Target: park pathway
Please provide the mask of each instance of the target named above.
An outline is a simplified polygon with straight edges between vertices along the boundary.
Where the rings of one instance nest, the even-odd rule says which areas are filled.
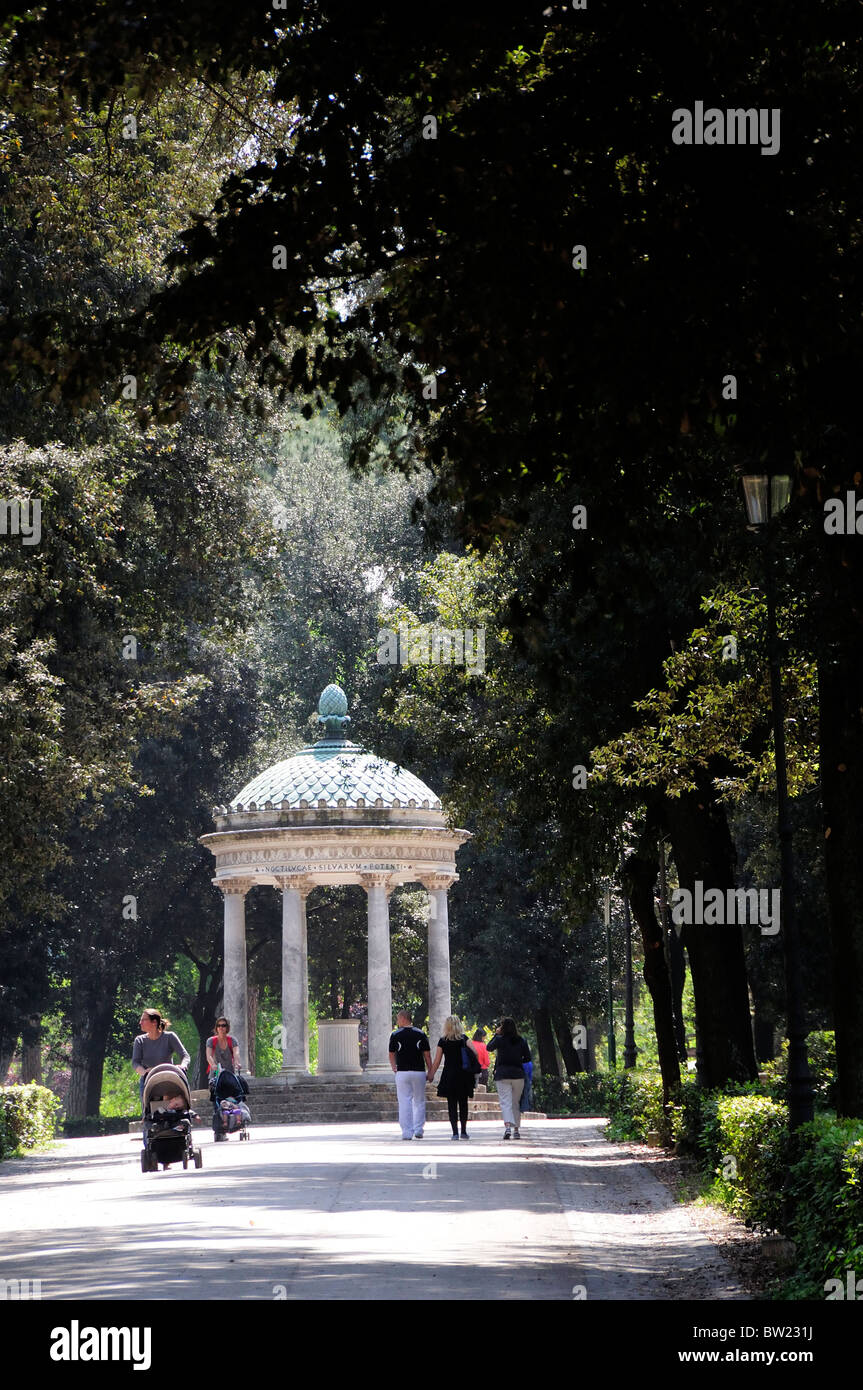
[[[447,1124],[428,1124],[424,1141],[402,1142],[394,1125],[303,1126],[257,1129],[249,1143],[216,1144],[202,1131],[204,1168],[141,1174],[138,1146],[125,1137],[64,1141],[54,1152],[0,1164],[0,1279],[41,1279],[42,1299],[122,1300],[127,1299],[412,1299],[476,1297],[494,1300],[637,1300],[732,1299],[745,1297],[718,1251],[692,1224],[664,1186],[626,1149],[604,1141],[597,1120],[532,1122],[527,1139],[505,1143],[499,1123],[476,1122],[471,1142],[450,1143]]]

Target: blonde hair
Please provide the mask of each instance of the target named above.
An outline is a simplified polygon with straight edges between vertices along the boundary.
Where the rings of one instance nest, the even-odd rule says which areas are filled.
[[[451,1015],[444,1020],[443,1029],[443,1036],[448,1039],[453,1039],[462,1040],[466,1037],[460,1020],[457,1016]]]

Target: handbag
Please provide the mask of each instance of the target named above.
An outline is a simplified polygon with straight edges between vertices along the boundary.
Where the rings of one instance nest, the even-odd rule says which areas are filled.
[[[476,1054],[473,1049],[464,1044],[461,1049],[462,1063],[462,1069],[469,1072],[473,1075],[478,1075],[482,1070],[481,1064]]]

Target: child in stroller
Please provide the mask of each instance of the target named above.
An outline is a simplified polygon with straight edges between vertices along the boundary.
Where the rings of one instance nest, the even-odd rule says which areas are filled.
[[[191,1107],[191,1094],[184,1070],[165,1062],[152,1068],[145,1077],[143,1087],[143,1145],[141,1153],[141,1168],[144,1173],[157,1170],[160,1162],[164,1170],[172,1163],[181,1161],[185,1170],[191,1158],[196,1169],[202,1166],[201,1151],[192,1143],[192,1120],[196,1116]]]
[[[249,1091],[248,1085],[243,1077],[217,1066],[210,1080],[210,1094],[213,1104],[213,1122],[214,1138],[216,1142],[227,1140],[229,1133],[239,1132],[240,1140],[248,1140],[250,1136],[247,1127],[251,1120],[251,1115],[245,1101]]]

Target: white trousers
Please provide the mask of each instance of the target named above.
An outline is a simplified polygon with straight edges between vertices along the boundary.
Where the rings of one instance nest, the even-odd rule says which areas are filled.
[[[426,1091],[427,1075],[424,1071],[404,1071],[396,1072],[396,1090],[398,1099],[399,1121],[403,1138],[412,1138],[424,1128],[426,1115]]]
[[[520,1101],[524,1086],[524,1078],[518,1079],[510,1079],[496,1078],[496,1084],[504,1122],[506,1126],[520,1127]]]

